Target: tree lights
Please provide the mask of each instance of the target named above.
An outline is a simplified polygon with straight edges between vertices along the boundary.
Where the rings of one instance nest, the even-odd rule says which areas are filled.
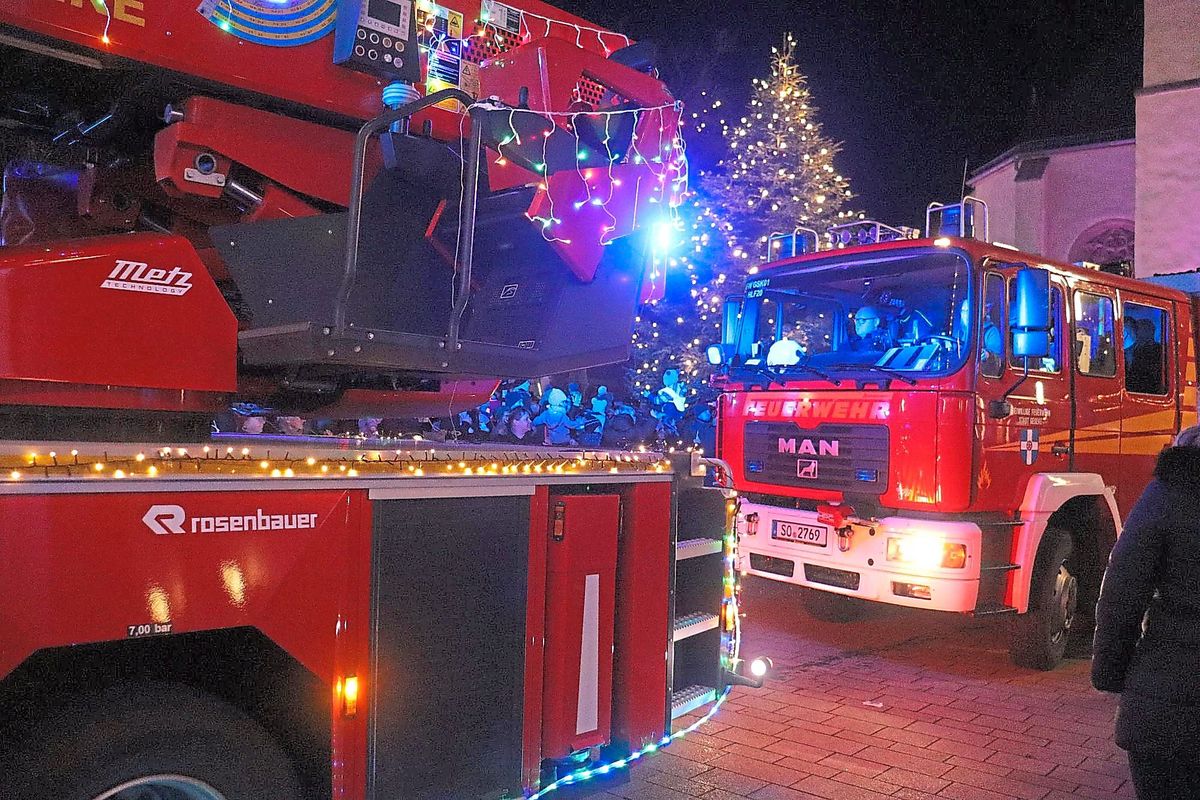
[[[706,90],[699,94],[709,104],[690,113],[694,131],[720,127],[725,155],[714,170],[701,173],[698,190],[678,209],[687,245],[668,261],[673,268],[666,300],[642,310],[633,333],[633,365],[627,371],[627,379],[635,391],[650,391],[663,371],[674,368],[693,382],[707,370],[703,347],[717,339],[721,327],[722,305],[731,285],[740,287],[747,274],[754,274],[771,234],[802,226],[819,230],[858,216],[842,208],[851,195],[846,177],[833,164],[841,145],[823,136],[808,84],[795,63],[796,40],[789,33],[782,48],[772,48],[770,77],[753,79],[753,92],[743,115],[734,119],[724,118],[724,104]]]

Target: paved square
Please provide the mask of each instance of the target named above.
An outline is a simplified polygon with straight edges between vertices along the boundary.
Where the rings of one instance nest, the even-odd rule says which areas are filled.
[[[865,621],[841,625],[814,621],[801,610],[795,588],[751,578],[747,580],[744,656],[763,654],[775,659],[775,675],[762,690],[737,689],[713,721],[640,765],[630,784],[611,789],[607,797],[666,800],[683,798],[777,800],[874,800],[887,797],[908,800],[1065,800],[1069,798],[1134,798],[1124,753],[1111,742],[1115,699],[1090,689],[1088,661],[1070,661],[1049,674],[1012,667],[998,623],[877,606]]]

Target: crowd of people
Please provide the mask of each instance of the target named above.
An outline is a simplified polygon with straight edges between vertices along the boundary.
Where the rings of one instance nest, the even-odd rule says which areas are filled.
[[[310,420],[293,416],[271,416],[254,407],[239,408],[224,428],[248,434],[359,436],[369,438],[406,438],[417,436],[428,439],[565,447],[631,448],[639,445],[666,447],[701,447],[711,453],[715,439],[715,413],[711,404],[692,392],[676,370],[667,370],[662,377],[662,386],[630,396],[618,396],[605,385],[583,386],[574,381],[559,386],[551,379],[503,382],[487,403],[446,418],[412,420],[369,418],[354,420]]]

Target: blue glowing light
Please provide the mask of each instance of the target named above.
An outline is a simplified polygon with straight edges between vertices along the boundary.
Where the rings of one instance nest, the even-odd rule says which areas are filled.
[[[653,224],[652,230],[652,243],[655,250],[661,252],[666,252],[673,248],[676,243],[676,227],[673,221],[666,219],[662,219]]]

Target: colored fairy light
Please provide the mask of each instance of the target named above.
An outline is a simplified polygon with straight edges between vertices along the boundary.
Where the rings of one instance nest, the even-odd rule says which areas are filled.
[[[112,14],[106,0],[92,0],[93,7],[99,12],[102,12],[105,16],[105,22],[103,30],[99,40],[106,45],[110,44],[109,32],[112,21]]]

